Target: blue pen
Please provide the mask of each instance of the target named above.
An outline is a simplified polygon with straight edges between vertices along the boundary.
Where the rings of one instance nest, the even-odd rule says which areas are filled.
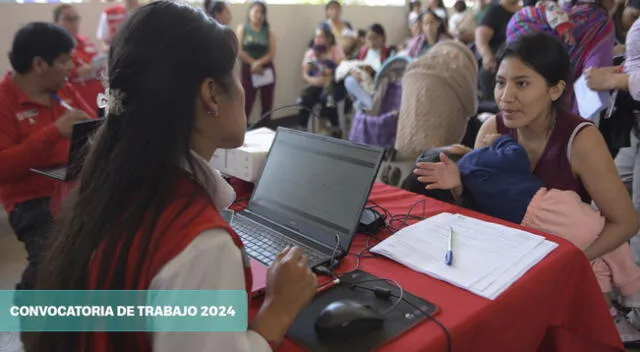
[[[50,96],[55,100],[59,102],[64,108],[70,111],[75,111],[75,109],[71,106],[65,102],[59,97],[56,95],[52,93]]]
[[[450,227],[449,236],[448,249],[445,254],[445,264],[449,266],[453,265],[452,264],[453,256],[452,243],[453,245],[453,229],[454,228]]]

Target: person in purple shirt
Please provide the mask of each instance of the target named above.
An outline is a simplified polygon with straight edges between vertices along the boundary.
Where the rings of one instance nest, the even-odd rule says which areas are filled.
[[[628,91],[634,100],[640,101],[640,21],[635,20],[628,31],[625,44],[626,49],[624,65],[616,67],[591,68],[586,71],[585,75],[589,88],[602,91],[619,90]],[[636,210],[640,215],[640,112],[634,112],[635,123],[630,133],[630,147],[621,148],[615,158],[615,163],[620,177],[629,190]],[[640,329],[640,310],[634,310],[627,316],[636,327]],[[625,11],[635,13],[640,9],[640,0],[629,0],[628,7]],[[631,245],[637,256],[640,251],[640,236],[636,236],[631,240]]]
[[[584,72],[588,67],[604,67],[612,65],[613,59],[613,51],[615,44],[615,32],[613,23],[609,15],[609,10],[614,6],[614,0],[573,0],[571,6],[566,9],[571,23],[570,36],[573,40],[566,40],[553,26],[553,21],[548,18],[544,8],[531,6],[524,7],[512,17],[507,27],[507,42],[511,42],[523,35],[542,32],[554,36],[563,41],[563,45],[568,52],[571,64],[571,74],[566,86],[567,93],[564,102],[566,107],[571,109],[574,114],[579,114],[573,91],[573,84]]]
[[[640,21],[635,20],[627,34],[625,44],[626,48],[625,61],[622,66],[597,68],[589,68],[585,73],[587,84],[593,90],[602,91],[621,90],[628,91],[634,100],[640,101]],[[619,150],[615,160],[621,178],[631,191],[633,202],[637,212],[640,213],[640,131],[639,127],[640,117],[640,111],[635,115],[636,122],[630,134],[630,146]],[[640,9],[640,0],[629,0],[628,8],[635,9]]]

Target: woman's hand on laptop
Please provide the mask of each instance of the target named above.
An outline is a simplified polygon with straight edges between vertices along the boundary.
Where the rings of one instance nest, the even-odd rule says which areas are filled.
[[[440,162],[423,162],[417,163],[413,173],[418,176],[417,181],[427,184],[425,188],[429,190],[441,189],[454,191],[454,194],[461,193],[462,188],[462,184],[459,170],[456,163],[450,160],[445,153],[440,153]]]
[[[306,256],[300,248],[294,247],[285,249],[276,258],[268,271],[265,300],[261,309],[254,322],[253,329],[269,341],[279,343],[284,337],[288,329],[300,311],[306,306],[316,293],[317,285],[317,279],[309,267]]]
[[[73,125],[77,122],[89,120],[90,118],[86,113],[80,110],[69,110],[58,119],[55,123],[58,130],[63,137],[67,138],[71,137],[73,129]]]

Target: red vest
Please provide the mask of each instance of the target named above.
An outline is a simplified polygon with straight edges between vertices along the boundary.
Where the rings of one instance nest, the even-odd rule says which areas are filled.
[[[149,289],[151,282],[164,265],[170,261],[180,253],[200,234],[204,231],[217,228],[226,230],[243,254],[245,287],[249,296],[252,288],[252,275],[249,261],[240,238],[220,215],[214,204],[202,186],[185,177],[178,184],[174,198],[159,218],[154,232],[149,243],[142,268],[137,278],[132,267],[126,271],[125,286],[118,289],[126,290],[142,290]],[[85,333],[83,337],[83,351],[100,352],[115,352],[114,347],[107,333]],[[129,350],[139,352],[151,352],[151,347],[147,332],[133,332],[131,333],[119,333],[126,341]],[[105,289],[104,283],[97,283],[98,278],[101,249],[99,248],[90,264],[88,290]],[[140,236],[136,237],[130,247],[128,264],[138,260],[142,245]],[[228,265],[236,265],[239,263],[228,263]],[[134,284],[135,278],[139,283]]]
[[[117,31],[121,23],[126,19],[127,13],[126,8],[122,5],[116,5],[106,9],[105,12],[109,29],[109,37],[113,38]]]
[[[385,46],[381,50],[380,56],[381,64],[385,62],[388,57],[389,53],[389,48]],[[366,57],[367,53],[369,49],[365,46],[361,46],[358,56],[358,60],[364,60]]]

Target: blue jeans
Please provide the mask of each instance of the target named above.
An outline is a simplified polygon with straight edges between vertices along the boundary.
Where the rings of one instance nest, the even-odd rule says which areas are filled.
[[[354,102],[354,110],[357,111],[367,110],[371,109],[373,102],[372,97],[361,85],[354,77],[348,76],[344,81],[344,85],[347,91],[350,95]]]

